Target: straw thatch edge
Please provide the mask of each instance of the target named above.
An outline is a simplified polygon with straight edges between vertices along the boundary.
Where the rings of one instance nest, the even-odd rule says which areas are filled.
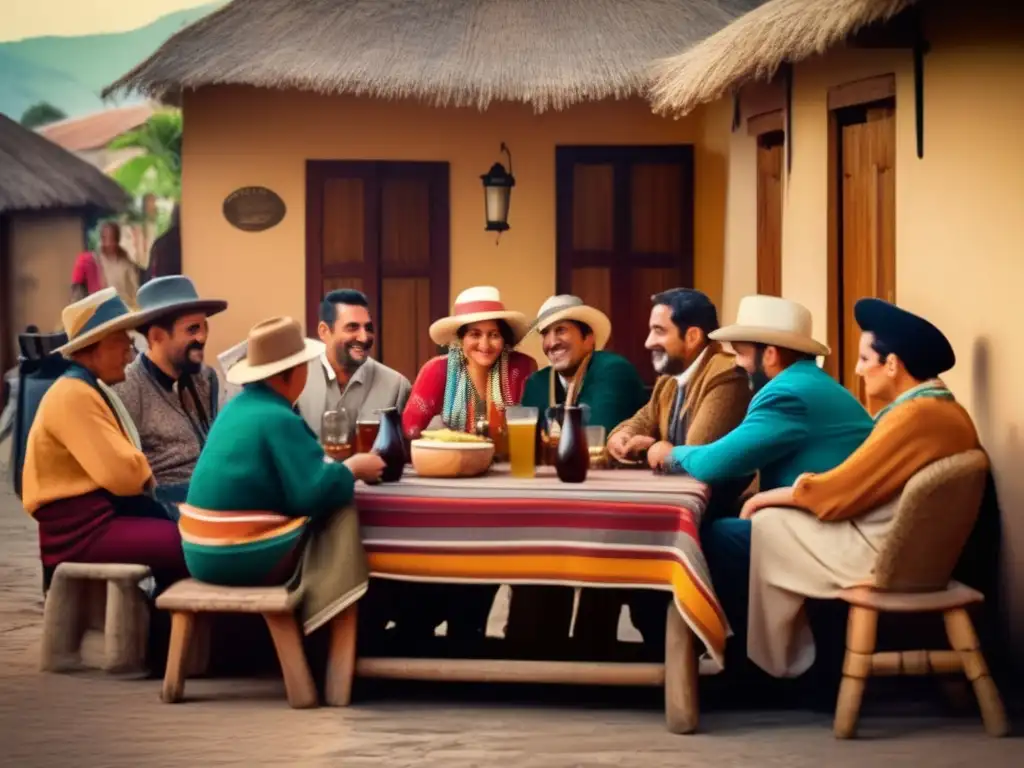
[[[652,67],[652,84],[648,92],[655,113],[684,116],[700,105],[720,98],[730,91],[750,81],[771,79],[784,62],[794,63],[824,52],[870,24],[886,21],[914,4],[918,0],[773,0],[746,14],[684,53],[656,62]]]

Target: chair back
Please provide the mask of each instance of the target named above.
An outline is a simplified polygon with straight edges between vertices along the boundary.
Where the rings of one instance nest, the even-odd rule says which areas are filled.
[[[23,469],[29,432],[43,396],[53,383],[67,370],[69,363],[60,353],[52,352],[42,357],[34,358],[22,357],[19,366],[19,380],[16,407],[14,418],[11,462],[12,482],[16,495],[21,498]]]
[[[892,528],[887,537],[875,565],[875,587],[882,590],[906,592],[929,591],[945,589],[976,520],[980,509],[989,465],[988,458],[982,450],[974,449],[936,461],[919,470],[906,484],[900,497]]]

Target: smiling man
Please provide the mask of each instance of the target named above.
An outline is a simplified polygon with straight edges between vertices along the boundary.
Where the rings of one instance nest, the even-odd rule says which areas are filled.
[[[190,279],[181,275],[153,279],[139,289],[137,297],[139,311],[144,319],[138,330],[147,339],[148,349],[125,368],[125,381],[115,387],[138,432],[143,452],[149,462],[161,497],[171,501],[183,501],[195,466],[218,408],[220,384],[215,371],[204,364],[204,351],[208,336],[208,317],[227,309],[227,301],[200,299]]]
[[[589,409],[588,426],[604,426],[607,432],[635,412],[646,401],[646,392],[641,378],[633,365],[622,356],[603,349],[611,333],[611,321],[602,311],[586,305],[578,296],[558,295],[549,298],[541,307],[532,328],[541,335],[543,350],[551,365],[532,374],[527,381],[521,405],[538,408],[540,429],[549,433],[558,427],[548,423],[545,414],[548,409],[567,404],[585,406]],[[573,608],[574,590],[570,588],[518,585],[513,588],[506,634],[507,639],[522,646],[543,643],[546,648],[568,640]]]
[[[405,376],[370,357],[374,345],[375,329],[369,312],[367,296],[355,289],[338,289],[327,294],[321,304],[317,331],[320,339],[326,346],[323,355],[310,363],[308,382],[298,402],[301,414],[314,433],[319,437],[323,412],[343,408],[353,421],[374,417],[374,410],[391,407],[403,410],[412,387]]]

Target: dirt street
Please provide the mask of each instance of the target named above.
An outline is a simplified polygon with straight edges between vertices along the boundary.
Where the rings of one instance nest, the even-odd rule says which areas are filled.
[[[538,689],[524,692],[495,686],[483,692],[440,685],[389,687],[347,709],[289,710],[279,680],[195,680],[188,683],[186,703],[171,706],[159,701],[159,680],[119,682],[96,674],[50,675],[37,672],[41,595],[34,526],[4,484],[0,497],[0,756],[0,764],[14,766],[170,766],[275,765],[416,766],[553,768],[557,766],[831,766],[1007,766],[1021,763],[1024,747],[1018,739],[989,740],[974,717],[950,718],[917,703],[876,704],[864,720],[862,740],[839,743],[832,738],[829,716],[799,712],[706,712],[702,719],[702,734],[685,738],[665,732],[658,693]]]

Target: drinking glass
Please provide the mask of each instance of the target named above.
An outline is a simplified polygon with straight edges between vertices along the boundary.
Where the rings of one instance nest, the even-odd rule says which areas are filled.
[[[604,426],[600,425],[595,425],[591,426],[587,426],[585,431],[592,468],[603,468],[607,466],[606,443],[606,431]]]
[[[328,410],[323,413],[321,427],[321,440],[325,453],[337,461],[343,461],[353,455],[352,434],[352,426],[350,416],[343,407],[336,410]]]
[[[355,451],[358,453],[366,453],[370,452],[375,441],[380,427],[380,418],[376,415],[360,418],[356,423],[356,428]]]
[[[510,470],[512,477],[525,478],[531,478],[535,476],[535,445],[537,424],[539,415],[539,409],[534,407],[511,406],[506,409],[506,421],[508,432],[508,442],[511,466]]]

